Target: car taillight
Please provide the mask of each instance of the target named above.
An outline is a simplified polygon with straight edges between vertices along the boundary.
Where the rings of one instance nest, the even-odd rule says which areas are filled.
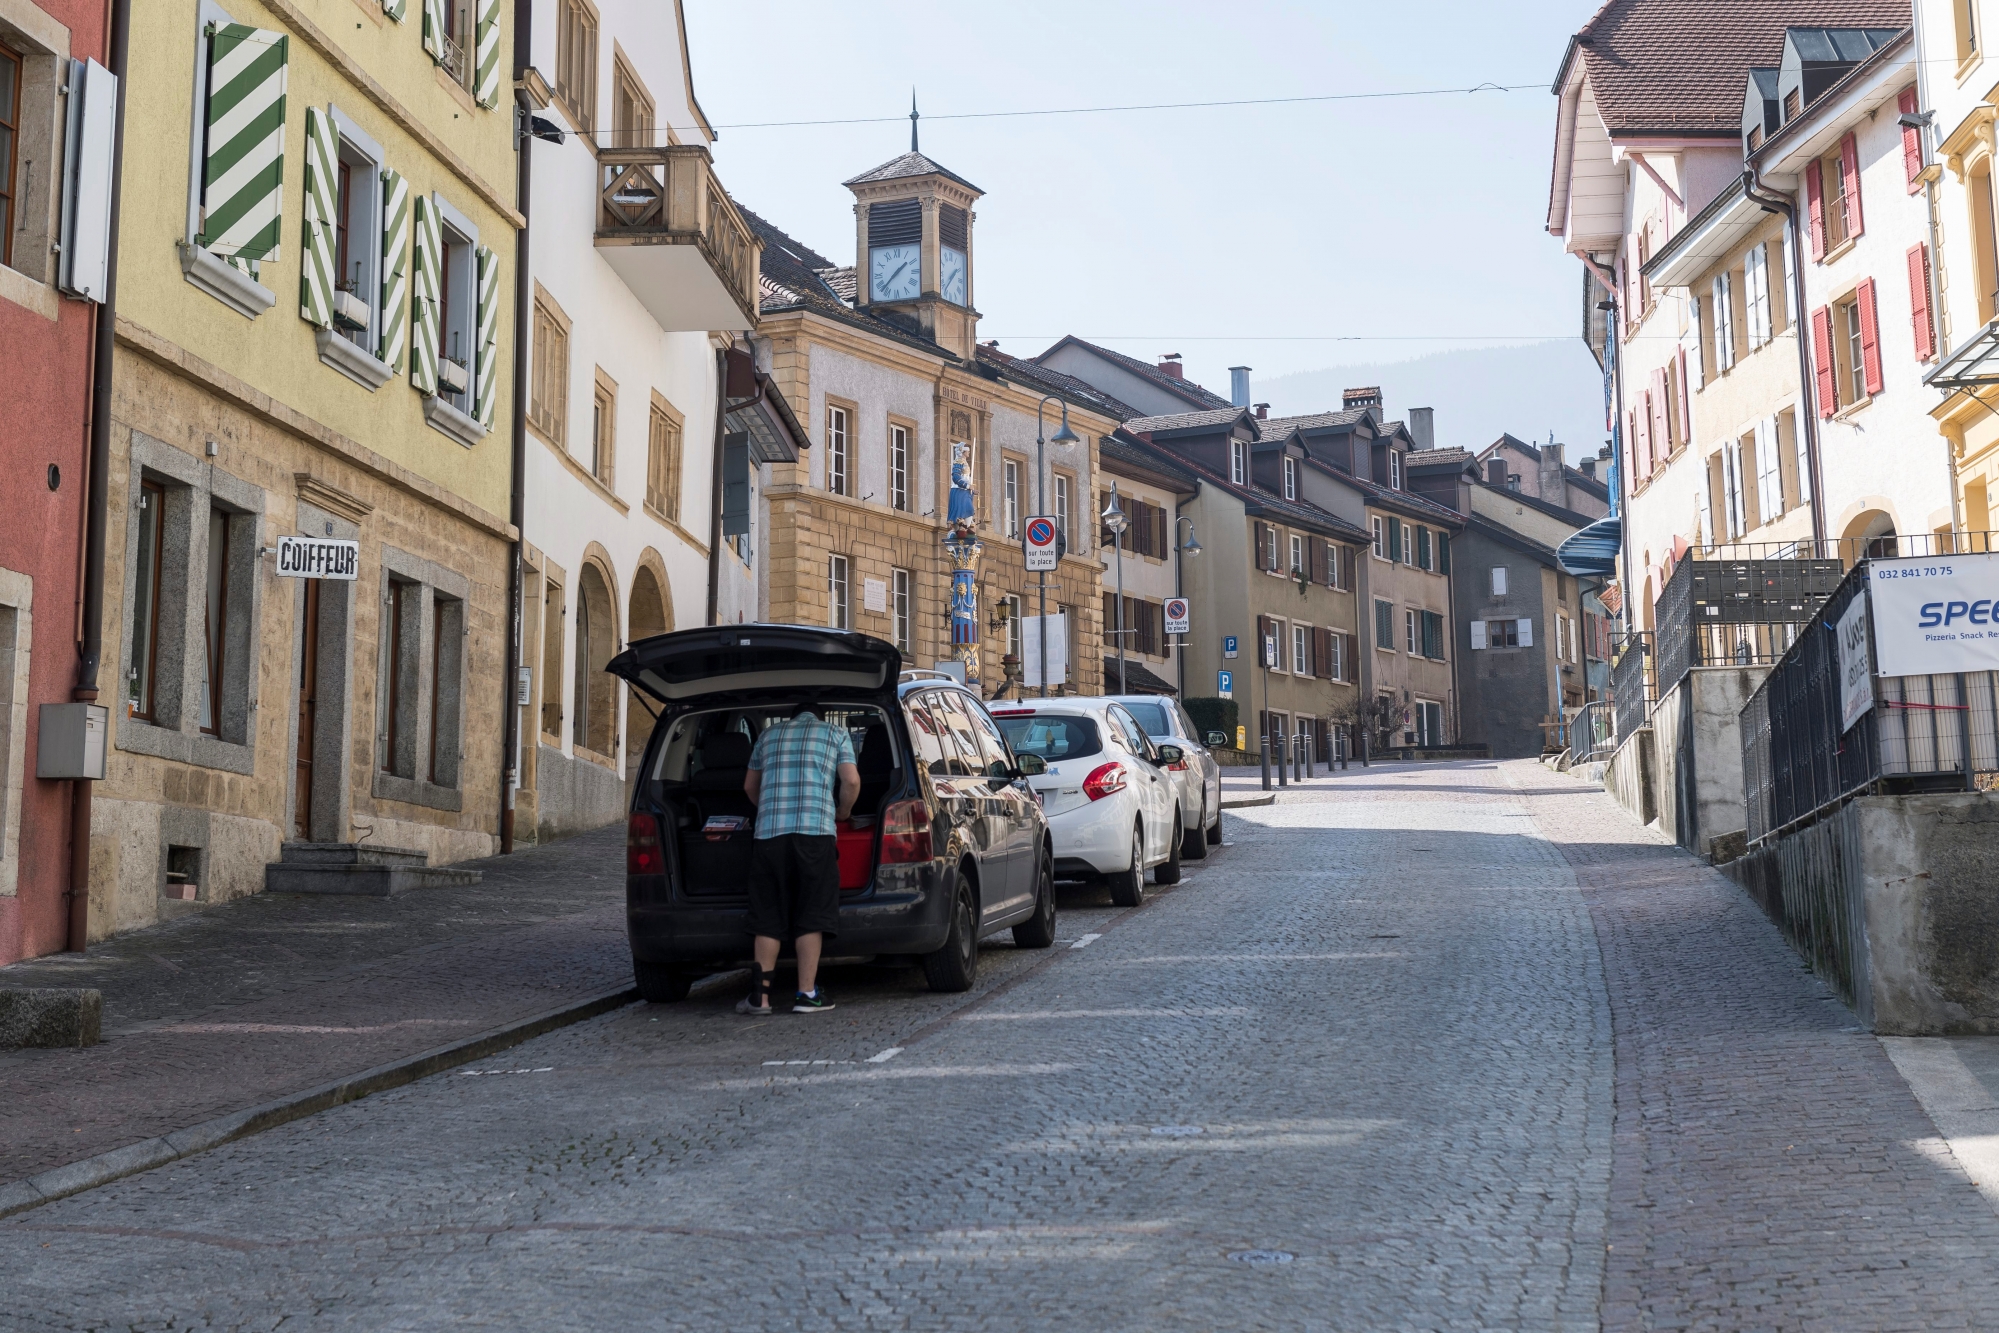
[[[1189,767],[1188,761],[1183,758],[1182,760],[1165,765],[1165,768],[1170,771],[1180,772],[1187,771]]]
[[[635,813],[629,818],[627,846],[627,875],[662,875],[665,868],[660,844],[659,823],[652,814]]]
[[[929,810],[921,798],[894,802],[883,812],[880,862],[884,864],[923,862],[933,858]]]
[[[1031,709],[999,710],[988,709],[989,715],[996,718],[1003,717],[1033,716],[1035,710]]]
[[[1100,765],[1088,775],[1082,785],[1082,789],[1090,801],[1096,801],[1123,789],[1127,779],[1126,771],[1121,764],[1113,762]]]

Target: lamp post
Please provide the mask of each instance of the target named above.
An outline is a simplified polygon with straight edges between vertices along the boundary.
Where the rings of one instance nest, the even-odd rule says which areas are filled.
[[[1118,693],[1126,694],[1126,655],[1122,582],[1122,535],[1129,525],[1129,517],[1120,507],[1117,485],[1114,479],[1110,499],[1100,517],[1103,523],[1113,534],[1116,563],[1116,634],[1118,645]]]
[[[1067,419],[1066,402],[1053,395],[1043,395],[1037,406],[1036,513],[1043,516],[1047,514],[1045,499],[1046,469],[1043,412],[1048,401],[1058,401],[1061,405],[1061,420],[1053,441],[1059,444],[1075,444],[1081,440],[1071,429]],[[1041,698],[1048,697],[1046,601],[1046,571],[1038,571],[1038,625],[1039,681]],[[1059,552],[1066,550],[1066,533],[1058,533],[1057,544]]]
[[[1201,554],[1202,549],[1195,535],[1193,521],[1185,516],[1176,514],[1174,529],[1176,536],[1180,522],[1187,524],[1188,532],[1186,541],[1180,544],[1177,549],[1184,557],[1192,558]],[[1183,634],[1179,647],[1180,651],[1176,663],[1180,692],[1184,699],[1186,692],[1186,678],[1185,643]],[[1181,562],[1176,562],[1176,596],[1185,597],[1184,580]]]

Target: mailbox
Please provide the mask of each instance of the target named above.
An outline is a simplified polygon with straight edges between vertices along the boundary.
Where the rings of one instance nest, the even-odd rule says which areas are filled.
[[[37,777],[45,779],[102,781],[105,777],[109,711],[107,706],[84,703],[54,704],[41,704],[39,715]]]

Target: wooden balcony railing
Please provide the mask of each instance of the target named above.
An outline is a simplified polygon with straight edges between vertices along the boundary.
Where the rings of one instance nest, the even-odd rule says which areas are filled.
[[[601,246],[691,245],[697,248],[753,326],[758,312],[761,243],[732,202],[714,171],[708,149],[697,144],[657,147],[607,147],[599,150],[600,198],[596,243]]]

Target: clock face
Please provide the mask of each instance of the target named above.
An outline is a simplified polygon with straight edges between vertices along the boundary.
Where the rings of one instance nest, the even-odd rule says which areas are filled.
[[[967,260],[963,252],[945,246],[941,251],[941,293],[944,299],[960,306],[967,305]]]
[[[870,300],[880,302],[914,300],[920,295],[920,247],[914,244],[873,248],[870,253]]]

